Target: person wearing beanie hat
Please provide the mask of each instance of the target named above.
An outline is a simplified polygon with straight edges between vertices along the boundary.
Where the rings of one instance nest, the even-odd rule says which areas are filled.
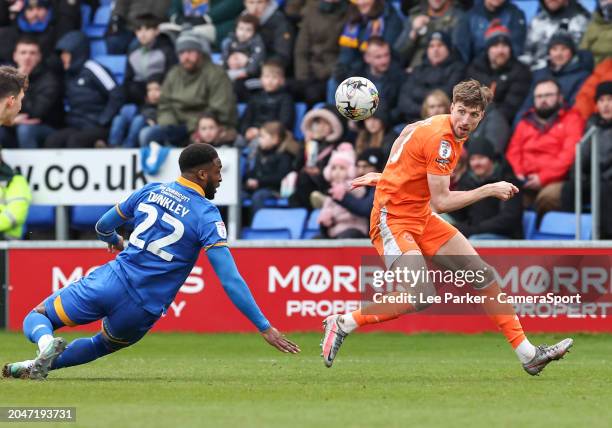
[[[209,42],[203,37],[197,33],[192,31],[186,31],[181,33],[177,39],[175,45],[176,54],[179,55],[186,51],[195,51],[201,54],[210,55],[211,51]]]
[[[570,50],[572,57],[576,52],[576,45],[572,37],[568,32],[564,31],[559,31],[552,36],[549,41],[547,47],[550,56],[551,51],[555,46],[560,45],[564,46]]]
[[[466,74],[491,88],[494,93],[493,105],[491,107],[503,115],[508,125],[513,121],[515,116],[529,93],[531,74],[528,67],[522,64],[513,54],[510,30],[495,19],[485,33],[486,49],[483,53],[476,57],[468,67]],[[489,111],[479,128],[487,127],[489,121],[496,119],[489,115]],[[505,140],[502,145],[506,144]]]
[[[382,150],[378,148],[368,148],[359,155],[357,159],[357,176],[361,176],[366,174],[370,172],[382,172],[385,164],[385,156]]]
[[[516,196],[507,201],[501,201],[490,198],[484,199],[455,212],[451,213],[453,224],[463,234],[471,240],[496,239],[523,239],[522,223],[523,207],[521,191]],[[485,138],[470,138],[468,145],[468,169],[461,177],[457,185],[457,190],[464,191],[470,191],[486,184],[501,181],[507,181],[520,188],[520,183],[507,163],[498,161],[493,144]]]
[[[528,30],[524,53],[519,59],[533,71],[545,67],[550,46],[550,41],[552,37],[562,31],[572,39],[575,46],[579,43],[587,27],[589,19],[589,12],[576,0],[540,0],[540,8],[538,14],[530,21]]]
[[[598,102],[600,98],[607,95],[608,96],[612,95],[612,81],[608,80],[610,81],[601,82],[596,88],[596,90],[595,101]]]

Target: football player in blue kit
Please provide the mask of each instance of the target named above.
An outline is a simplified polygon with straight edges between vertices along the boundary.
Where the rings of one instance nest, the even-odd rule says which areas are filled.
[[[179,159],[181,175],[175,182],[148,184],[105,213],[95,226],[98,237],[107,243],[110,251],[120,251],[117,257],[71,285],[57,291],[47,298],[24,318],[23,332],[29,340],[38,345],[39,353],[36,359],[4,365],[3,377],[45,379],[49,371],[87,363],[135,343],[147,333],[170,305],[198,259],[200,249],[204,248],[208,258],[224,289],[234,305],[254,324],[268,343],[283,352],[298,353],[300,349],[270,324],[257,305],[249,289],[239,273],[227,245],[227,232],[217,208],[211,201],[221,181],[221,162],[215,149],[207,144],[193,144],[183,150]],[[102,331],[93,337],[75,339],[68,346],[63,338],[53,336],[54,330],[66,326],[75,326],[102,319]],[[125,249],[123,238],[114,231],[131,218],[135,226]]]

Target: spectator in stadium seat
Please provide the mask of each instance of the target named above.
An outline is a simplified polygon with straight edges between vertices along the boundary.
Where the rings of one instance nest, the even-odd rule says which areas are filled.
[[[48,68],[42,60],[42,53],[36,40],[28,35],[24,35],[19,40],[15,48],[13,59],[19,71],[29,77],[29,88],[26,92],[22,104],[21,114],[17,116],[14,128],[0,128],[0,142],[4,147],[17,145],[21,148],[36,148],[42,145],[48,135],[52,133],[54,129],[62,126],[63,118],[63,105],[60,80],[53,71]]]
[[[522,225],[523,205],[521,191],[512,198],[506,201],[490,198],[486,198],[459,210],[451,213],[452,223],[463,235],[473,240],[492,239],[519,239],[523,237]],[[455,189],[459,191],[469,191],[490,183],[502,181],[509,182],[520,188],[521,184],[508,164],[499,158],[492,143],[488,140],[483,138],[479,139],[470,138],[468,149],[468,169],[460,178]]]
[[[134,25],[137,41],[129,52],[128,55],[123,86],[125,91],[126,102],[136,104],[140,106],[146,101],[147,83],[152,76],[165,76],[171,67],[177,62],[174,47],[169,39],[164,35],[160,35],[159,28],[160,20],[154,14],[148,13],[136,18]]]
[[[403,31],[397,39],[393,48],[398,55],[402,66],[406,66],[412,69],[421,64],[426,52],[429,38],[433,32],[440,31],[445,31],[453,35],[453,44],[456,44],[454,29],[464,14],[463,10],[456,6],[452,0],[429,0],[418,2],[410,11],[409,16],[404,23]]]
[[[155,143],[151,149],[152,153],[148,166],[155,171],[154,165],[158,164],[156,154],[162,145],[184,146],[188,143],[189,137],[196,129],[200,115],[206,111],[215,114],[221,124],[226,127],[235,128],[237,124],[236,103],[231,82],[222,67],[211,62],[210,55],[210,46],[204,38],[188,30],[180,35],[176,43],[176,50],[180,64],[174,65],[164,80],[158,111],[158,125],[143,129],[140,134],[141,146],[146,147]]]
[[[396,107],[397,103],[398,95],[401,85],[405,80],[407,75],[397,62],[392,59],[392,53],[389,45],[382,37],[374,36],[369,39],[367,47],[363,55],[363,63],[357,63],[350,70],[348,75],[342,77],[342,80],[351,76],[362,76],[372,81],[378,90],[379,96],[379,108],[383,108],[390,111]]]
[[[67,34],[59,40],[56,49],[61,52],[61,58],[64,69],[64,81],[65,97],[69,110],[66,115],[65,123],[68,127],[52,133],[45,141],[45,146],[49,148],[82,148],[98,146],[104,146],[108,136],[109,126],[113,118],[117,114],[123,103],[123,92],[121,87],[117,85],[110,72],[97,62],[89,59],[89,45],[87,37],[78,30]]]
[[[324,193],[328,190],[329,185],[322,175],[323,170],[330,158],[332,152],[344,134],[343,125],[334,106],[330,106],[309,111],[304,118],[301,126],[304,137],[305,145],[296,158],[295,169],[298,173],[295,190],[290,200],[292,206],[311,207],[309,197],[313,191],[318,190]]]
[[[70,31],[80,29],[80,5],[76,2],[69,0],[25,0],[23,8],[16,17],[15,21],[8,26],[0,29],[0,62],[10,62],[18,39],[23,35],[27,34],[34,38],[39,44],[45,61],[51,59],[56,43],[62,36]],[[0,8],[8,8],[8,2],[3,1]]]
[[[242,136],[238,134],[236,130],[231,128],[227,128],[220,123],[215,115],[211,113],[205,112],[200,117],[198,121],[198,126],[191,137],[191,143],[206,143],[218,147],[227,145],[241,148],[246,146],[246,142]]]
[[[294,54],[295,76],[295,81],[291,84],[293,92],[297,99],[305,102],[310,106],[325,100],[328,80],[331,76],[339,53],[338,39],[342,31],[344,21],[347,11],[347,5],[345,1],[331,0],[318,0],[309,2],[306,6],[297,37]]]
[[[597,86],[595,98],[597,106],[597,111],[590,119],[585,129],[590,129],[593,125],[598,127],[598,135],[600,170],[600,195],[602,195],[600,209],[600,239],[612,239],[612,217],[610,213],[612,209],[612,199],[608,196],[612,194],[612,79],[601,83]],[[591,138],[581,146],[582,187],[583,203],[590,204],[591,164]],[[561,198],[563,209],[569,211],[574,211],[575,177],[575,164],[563,186]]]
[[[432,116],[442,114],[450,114],[450,106],[451,102],[447,94],[443,91],[439,89],[435,89],[429,93],[425,98],[422,104],[421,109],[421,119],[426,119]]]
[[[292,130],[294,126],[295,116],[295,106],[291,95],[285,85],[285,78],[283,65],[280,61],[272,59],[267,61],[262,68],[261,79],[262,89],[251,95],[244,114],[241,121],[240,129],[245,138],[249,141],[255,138],[259,135],[259,128],[263,123],[271,121],[280,121],[286,129]]]
[[[355,141],[355,147],[356,155],[359,156],[365,151],[369,149],[374,148],[381,150],[385,155],[385,163],[392,146],[398,134],[391,129],[388,112],[383,108],[379,107],[372,116],[362,121],[358,122],[359,131]]]
[[[153,15],[158,22],[164,22],[168,20],[168,16],[171,0],[117,0],[113,2],[113,8],[105,39],[107,46],[107,50],[109,54],[126,54],[134,37],[134,31],[140,26],[141,22],[140,18],[144,15]]]
[[[163,82],[163,77],[160,73],[150,77],[146,83],[146,87],[147,93],[143,104],[137,108],[133,105],[125,105],[121,110],[118,115],[113,118],[109,135],[108,145],[112,147],[118,147],[131,148],[139,146],[138,138],[141,130],[148,126],[154,126],[157,122],[157,109],[161,93],[161,86]]]
[[[528,94],[531,84],[531,74],[528,68],[516,59],[512,51],[510,31],[505,27],[497,23],[493,23],[485,33],[485,51],[474,59],[467,69],[466,75],[479,81],[492,89],[494,95],[492,107],[500,111],[504,116],[509,124],[513,121],[518,111]]]
[[[244,5],[243,0],[209,0],[206,2],[196,2],[180,0],[172,0],[169,14],[171,22],[185,30],[191,28],[204,37],[210,42],[220,48],[222,42],[235,27],[235,20],[244,9]],[[199,7],[193,7],[194,2]]]
[[[280,121],[270,121],[264,123],[261,127],[259,135],[250,154],[252,168],[248,169],[244,177],[244,187],[247,193],[252,199],[252,214],[264,207],[265,201],[271,198],[278,198],[282,179],[291,171],[294,156],[300,148],[293,138],[291,132],[287,130]]]
[[[528,205],[533,202],[538,213],[542,214],[548,211],[560,208],[561,187],[574,160],[575,146],[582,136],[584,125],[584,121],[578,112],[563,105],[563,96],[559,85],[555,80],[549,79],[538,82],[534,89],[535,106],[527,112],[518,124],[507,149],[506,156],[519,180],[523,182],[524,199]]]
[[[237,19],[235,32],[229,33],[227,37],[223,40],[221,48],[224,68],[227,70],[228,75],[232,81],[256,77],[259,75],[261,68],[266,56],[265,46],[261,37],[257,32],[259,20],[254,15],[244,14]]]
[[[402,85],[399,93],[397,106],[392,112],[392,120],[393,124],[402,123],[409,123],[420,119],[422,104],[428,93],[435,89],[441,89],[450,97],[454,85],[461,81],[464,75],[465,65],[453,50],[450,34],[442,32],[433,32],[430,38],[427,50],[427,56],[424,62],[412,71]]]
[[[354,214],[330,197],[316,191],[311,194],[311,205],[316,206],[322,205],[318,220],[323,232],[322,237],[335,239],[358,238],[364,238],[368,236],[368,219],[363,216]],[[332,192],[338,197],[343,190],[356,198],[363,198],[366,192],[364,188],[350,189],[350,182],[355,176],[355,153],[350,143],[342,143],[332,154],[328,163],[324,169],[323,174]]]
[[[24,228],[28,211],[32,198],[31,192],[28,183],[24,177],[16,172],[8,165],[3,160],[0,151],[0,229],[1,239],[8,240],[14,240],[23,238]]]
[[[295,37],[293,27],[275,0],[244,0],[245,13],[253,15],[259,19],[259,33],[263,39],[266,50],[266,55],[268,59],[277,59],[284,65],[286,72],[292,69],[294,39]]]
[[[591,75],[585,80],[576,97],[574,108],[579,111],[583,118],[587,121],[596,110],[596,103],[595,98],[597,86],[602,82],[608,80],[611,75],[612,77],[612,56],[605,59],[598,64]]]
[[[552,36],[560,31],[564,31],[571,35],[575,45],[578,45],[586,29],[589,18],[589,12],[576,0],[540,0],[540,11],[529,24],[524,52],[519,59],[533,70],[545,68],[548,57],[548,44]]]
[[[564,100],[569,106],[573,106],[577,94],[583,83],[591,73],[592,69],[592,55],[587,51],[577,51],[576,46],[571,35],[565,32],[561,32],[556,34],[551,38],[548,46],[549,58],[548,64],[545,68],[538,70],[533,73],[533,83],[529,95],[525,100],[520,110],[516,119],[517,120],[521,117],[523,113],[533,106],[533,85],[542,80],[547,79],[554,79],[560,86]]]
[[[518,57],[523,53],[526,35],[526,23],[524,13],[515,5],[509,0],[475,0],[474,5],[463,17],[455,29],[457,36],[457,48],[461,55],[464,62],[469,63],[481,52],[485,50],[485,33],[494,20],[499,20],[500,24],[509,29],[511,36],[513,53]]]
[[[344,26],[339,41],[340,51],[334,74],[336,81],[342,81],[341,76],[346,76],[349,69],[363,62],[363,52],[367,49],[369,39],[374,36],[382,37],[392,47],[402,30],[402,22],[394,8],[390,3],[383,0],[358,0],[349,6]]]
[[[599,0],[597,8],[593,14],[580,44],[580,49],[588,50],[592,53],[596,64],[600,63],[608,57],[612,56],[612,1],[608,0]]]

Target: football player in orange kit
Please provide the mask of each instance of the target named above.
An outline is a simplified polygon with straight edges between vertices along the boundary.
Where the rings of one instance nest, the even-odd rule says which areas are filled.
[[[437,214],[454,211],[488,197],[494,197],[504,201],[513,197],[519,190],[512,184],[504,181],[484,185],[471,191],[449,191],[450,178],[460,156],[463,144],[484,116],[484,111],[492,97],[491,91],[476,80],[468,80],[454,86],[450,115],[439,115],[407,126],[396,140],[383,174],[371,173],[353,180],[353,186],[376,186],[375,200],[371,215],[370,238],[380,256],[384,256],[387,267],[391,270],[407,268],[414,271],[426,269],[425,257],[433,257],[436,263],[448,269],[480,270],[488,273],[484,280],[472,285],[476,291],[484,296],[483,309],[503,333],[515,351],[525,370],[532,375],[538,375],[549,362],[562,358],[572,345],[574,340],[568,338],[552,346],[533,346],[527,338],[511,304],[497,302],[500,289],[495,279],[494,270],[483,261],[467,239],[454,227],[445,221]],[[375,303],[348,314],[328,316],[324,321],[325,331],[321,345],[324,362],[327,367],[331,366],[346,336],[360,326],[387,321],[405,314],[422,310],[429,306],[427,296],[436,296],[434,283],[425,278],[418,284],[411,284],[413,292],[420,296],[414,303]]]

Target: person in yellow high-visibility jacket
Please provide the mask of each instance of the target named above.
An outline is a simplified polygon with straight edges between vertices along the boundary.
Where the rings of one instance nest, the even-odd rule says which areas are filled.
[[[27,182],[24,177],[15,173],[12,169],[2,161],[0,155],[0,232],[5,239],[20,239],[23,233],[23,229],[31,199],[31,193]],[[24,92],[28,86],[28,80],[27,76],[19,72],[16,68],[3,65],[0,69],[0,126],[12,126],[21,109]]]

